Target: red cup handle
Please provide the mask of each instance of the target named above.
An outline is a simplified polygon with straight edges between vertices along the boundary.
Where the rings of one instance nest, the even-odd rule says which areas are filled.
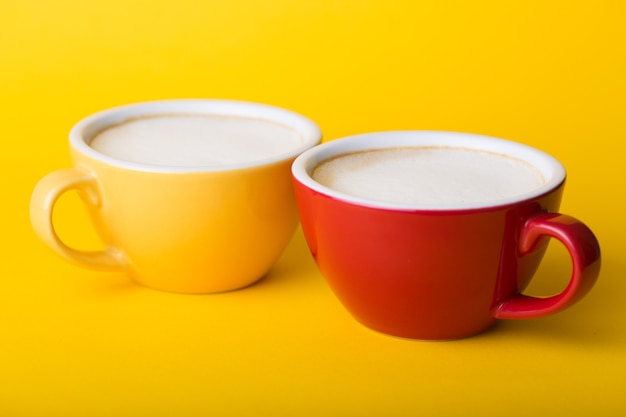
[[[503,302],[496,311],[495,317],[501,319],[526,319],[540,317],[552,314],[562,310],[574,304],[587,294],[596,282],[600,269],[601,260],[599,244],[594,234],[586,225],[574,218],[566,215],[552,213],[539,215],[527,221],[522,231],[519,248],[522,255],[532,252],[540,238],[544,236],[555,238],[564,244],[571,256],[572,262],[572,276],[566,288],[559,294],[544,298],[535,297],[519,294]]]

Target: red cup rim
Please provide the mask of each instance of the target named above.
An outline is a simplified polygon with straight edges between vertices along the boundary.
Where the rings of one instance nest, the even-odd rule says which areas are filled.
[[[565,181],[566,173],[562,164],[552,156],[540,150],[518,142],[478,134],[438,131],[405,130],[399,131],[376,132],[351,136],[326,142],[306,150],[296,158],[292,166],[292,175],[296,181],[314,191],[332,198],[357,205],[382,209],[408,211],[456,211],[486,209],[511,205],[542,196],[556,189]],[[497,153],[523,160],[538,169],[545,179],[544,184],[527,192],[511,197],[478,202],[471,202],[452,205],[391,203],[353,196],[327,187],[315,181],[311,176],[313,169],[323,161],[343,154],[362,151],[406,146],[417,147],[425,146],[456,147]]]

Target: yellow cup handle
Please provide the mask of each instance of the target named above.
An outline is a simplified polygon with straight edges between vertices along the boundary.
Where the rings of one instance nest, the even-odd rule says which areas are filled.
[[[108,270],[122,270],[124,264],[119,250],[113,246],[101,251],[82,251],[67,246],[59,237],[53,225],[52,214],[54,207],[59,197],[64,193],[71,190],[77,190],[85,202],[96,207],[101,204],[101,200],[96,179],[92,174],[85,170],[77,168],[67,168],[50,173],[41,179],[35,187],[31,196],[30,209],[30,217],[33,228],[38,237],[46,244],[64,258],[69,261],[84,267]]]

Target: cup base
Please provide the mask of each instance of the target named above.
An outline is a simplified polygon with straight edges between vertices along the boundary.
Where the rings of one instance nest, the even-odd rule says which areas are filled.
[[[433,330],[432,328],[427,331],[404,332],[390,331],[386,329],[382,329],[378,326],[374,326],[364,323],[362,320],[356,319],[357,322],[364,327],[378,334],[394,338],[408,341],[425,342],[440,342],[460,340],[470,338],[487,332],[494,327],[497,321],[495,320],[484,325],[463,331],[457,331],[455,332],[439,330],[437,329]]]
[[[257,279],[237,286],[198,286],[176,287],[152,285],[135,278],[131,278],[132,282],[142,287],[157,291],[174,294],[189,295],[205,295],[226,293],[241,290],[252,286],[265,279],[265,274]]]

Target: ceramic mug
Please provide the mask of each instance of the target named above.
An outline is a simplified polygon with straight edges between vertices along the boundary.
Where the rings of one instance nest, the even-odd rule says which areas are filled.
[[[41,240],[66,259],[85,267],[126,271],[139,283],[155,289],[183,293],[210,293],[238,289],[254,283],[265,275],[288,243],[299,221],[290,178],[290,165],[298,154],[320,142],[321,134],[315,123],[305,117],[290,111],[263,104],[223,100],[168,100],[134,104],[110,109],[90,116],[76,124],[70,131],[69,142],[74,167],[50,173],[37,184],[32,194],[30,212],[33,228]],[[290,150],[254,161],[216,166],[167,166],[130,162],[96,151],[89,143],[97,133],[127,120],[166,114],[206,115],[252,119],[266,121],[293,131],[300,137],[300,143]],[[70,247],[60,239],[52,222],[52,211],[58,198],[68,190],[77,190],[87,208],[96,230],[107,247],[104,251],[89,252]]]
[[[342,304],[363,325],[383,333],[408,339],[443,340],[471,336],[488,328],[498,319],[525,319],[545,316],[560,311],[581,299],[594,285],[600,270],[600,248],[595,236],[587,226],[574,218],[558,212],[565,181],[565,170],[557,160],[541,151],[515,142],[478,135],[447,132],[411,131],[395,131],[360,135],[331,141],[307,150],[294,161],[292,171],[302,226],[310,250],[322,274]],[[538,169],[546,180],[541,186],[521,195],[488,202],[442,206],[383,202],[346,193],[321,184],[312,177],[313,170],[321,163],[349,153],[403,147],[456,147],[508,156],[527,162]],[[572,260],[572,275],[566,288],[559,294],[543,298],[522,295],[542,259],[550,237],[560,241],[570,253]]]

